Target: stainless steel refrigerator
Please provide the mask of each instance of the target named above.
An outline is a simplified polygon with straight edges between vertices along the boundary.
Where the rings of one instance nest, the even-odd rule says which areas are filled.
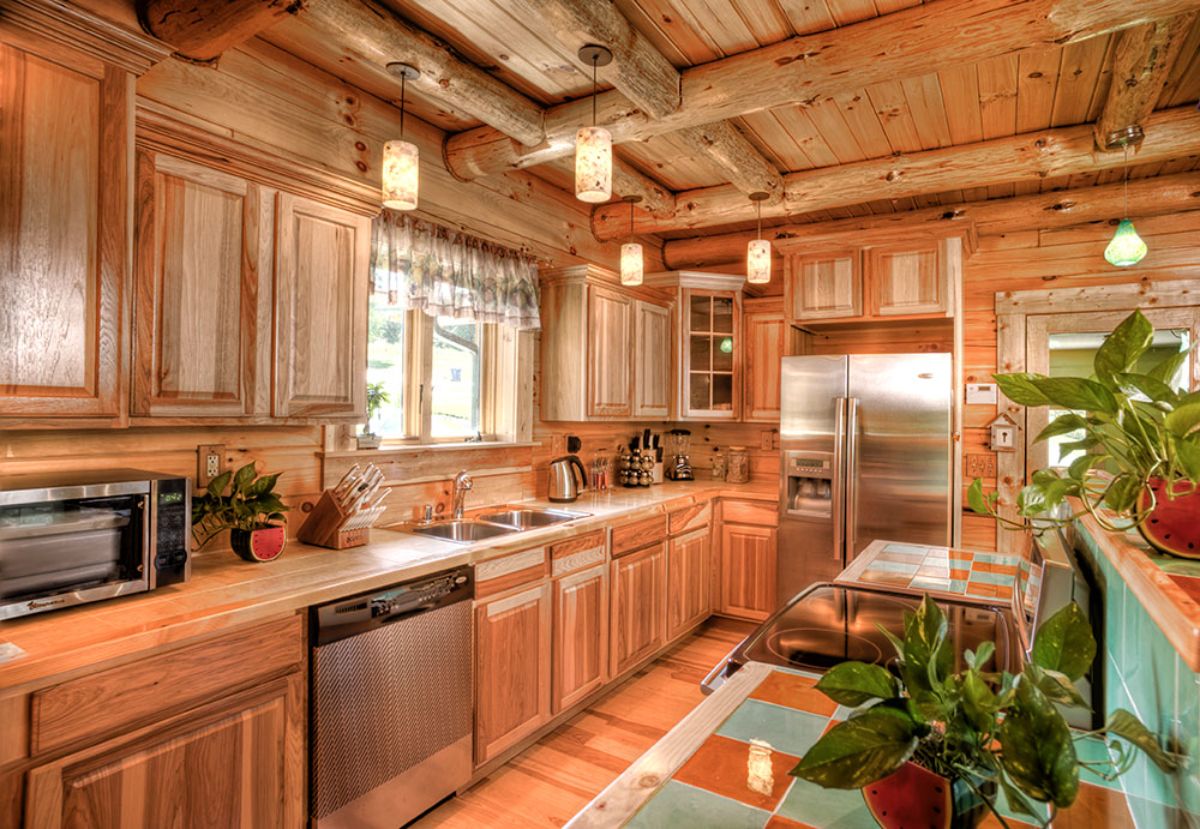
[[[777,595],[781,606],[812,582],[831,579],[875,539],[949,546],[952,532],[952,366],[950,353],[925,354],[784,357],[782,363],[781,464],[780,519],[777,553]]]

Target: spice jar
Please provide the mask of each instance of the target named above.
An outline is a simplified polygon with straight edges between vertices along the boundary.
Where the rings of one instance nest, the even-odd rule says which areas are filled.
[[[727,471],[726,456],[719,451],[715,451],[712,457],[711,478],[715,481],[720,481],[725,480]]]
[[[730,446],[728,452],[726,464],[727,464],[725,480],[732,483],[746,483],[749,479],[749,456],[745,447]]]

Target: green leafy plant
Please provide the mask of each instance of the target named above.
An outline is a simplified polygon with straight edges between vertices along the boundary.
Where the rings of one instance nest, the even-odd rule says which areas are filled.
[[[1086,511],[1108,530],[1126,530],[1144,523],[1157,504],[1150,482],[1161,478],[1168,499],[1195,491],[1200,478],[1200,393],[1173,388],[1170,383],[1187,359],[1190,347],[1172,354],[1143,372],[1136,367],[1153,342],[1154,328],[1140,311],[1134,311],[1106,339],[1095,355],[1091,377],[1052,377],[1030,373],[994,374],[1001,391],[1014,402],[1029,407],[1053,407],[1070,410],[1056,418],[1034,439],[1039,442],[1078,432],[1083,436],[1063,446],[1063,450],[1085,452],[1065,469],[1048,468],[1036,471],[1018,495],[1016,506],[1020,521],[997,514],[998,492],[984,493],[981,479],[974,480],[967,493],[973,511],[991,516],[1012,529],[1042,529],[1069,521]],[[1052,517],[1073,496],[1083,507],[1076,515]],[[1104,506],[1130,522],[1118,525],[1098,511]]]
[[[274,491],[279,474],[257,476],[255,462],[251,462],[235,471],[227,471],[213,478],[200,496],[193,499],[192,514],[192,534],[199,548],[224,530],[233,529],[248,531],[275,526],[286,520],[284,513],[289,509]]]
[[[368,383],[366,389],[367,423],[364,430],[364,434],[374,434],[371,430],[371,424],[384,405],[390,402],[390,396],[386,391],[383,383]]]
[[[1073,683],[1085,674],[1096,656],[1096,642],[1080,608],[1072,603],[1046,621],[1038,631],[1029,662],[1017,675],[984,670],[996,649],[991,641],[963,653],[964,670],[955,673],[946,617],[927,595],[915,612],[906,613],[903,640],[885,631],[898,653],[894,672],[878,665],[850,661],[833,667],[815,686],[838,704],[856,708],[849,718],[824,734],[790,773],[828,788],[856,789],[887,777],[910,760],[947,779],[962,779],[1007,827],[995,804],[997,787],[1015,812],[1048,827],[1034,802],[1051,804],[1051,812],[1071,806],[1078,792],[1080,767],[1111,781],[1130,768],[1137,756],[1122,739],[1146,754],[1160,768],[1168,772],[1177,766],[1152,733],[1131,713],[1119,708],[1108,718],[1105,728],[1092,732],[1072,732],[1057,706],[1088,708]],[[1075,740],[1102,734],[1115,759],[1108,761],[1082,760],[1075,751]]]

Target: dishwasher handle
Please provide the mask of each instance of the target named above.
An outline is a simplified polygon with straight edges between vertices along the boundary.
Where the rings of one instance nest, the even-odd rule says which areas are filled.
[[[463,566],[311,608],[311,641],[317,646],[330,643],[420,614],[429,612],[474,598],[473,567]]]

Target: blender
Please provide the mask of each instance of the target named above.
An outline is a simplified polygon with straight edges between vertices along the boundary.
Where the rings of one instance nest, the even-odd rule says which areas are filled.
[[[694,480],[693,469],[690,460],[690,447],[691,435],[690,430],[677,428],[669,431],[667,442],[667,460],[664,471],[666,478],[677,481],[689,481]]]

